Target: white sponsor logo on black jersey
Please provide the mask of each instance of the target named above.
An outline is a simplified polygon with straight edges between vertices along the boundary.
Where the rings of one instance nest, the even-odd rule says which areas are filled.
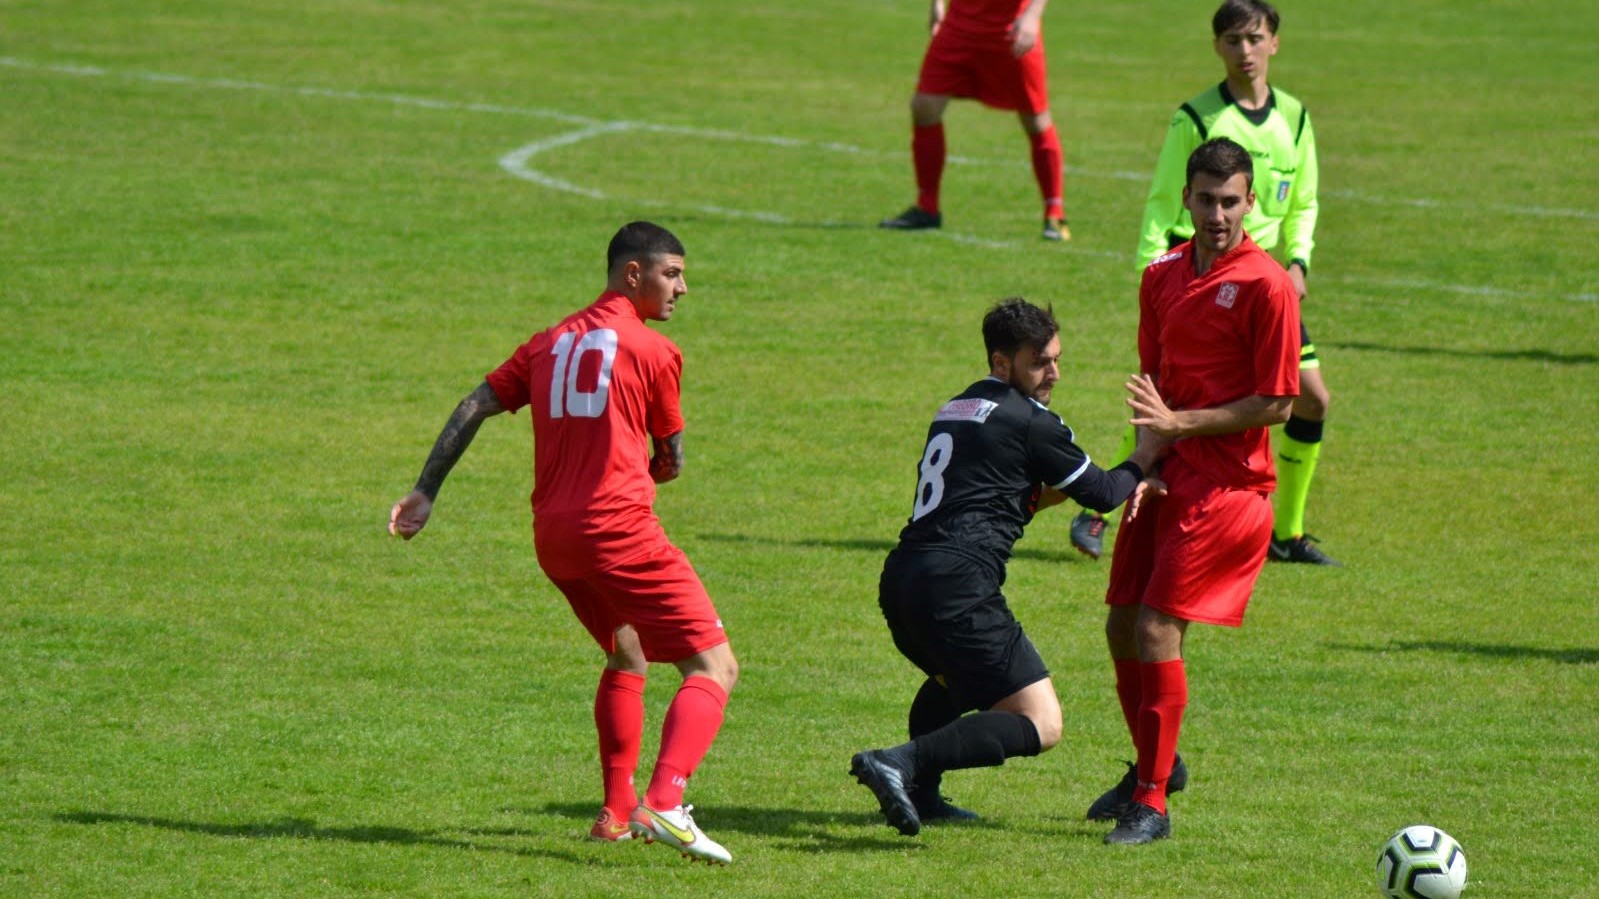
[[[957,398],[949,401],[940,408],[934,418],[934,422],[951,421],[967,421],[981,423],[997,408],[997,403],[987,400],[975,398]]]

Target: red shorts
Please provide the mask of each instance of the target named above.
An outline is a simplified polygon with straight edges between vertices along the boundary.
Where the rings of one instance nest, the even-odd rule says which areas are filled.
[[[1014,58],[1009,40],[979,40],[942,27],[934,37],[924,57],[916,88],[919,93],[976,99],[992,108],[1039,114],[1049,109],[1044,46],[1042,35],[1034,47],[1019,59]]]
[[[684,552],[669,543],[659,551],[631,559],[626,562],[576,579],[550,579],[567,599],[573,611],[597,643],[608,654],[615,653],[615,629],[630,624],[637,633],[646,658],[653,662],[678,662],[728,641],[715,607]]]
[[[1239,627],[1256,580],[1265,561],[1274,518],[1269,494],[1256,490],[1215,487],[1173,455],[1163,464],[1162,475],[1170,490],[1167,496],[1146,503],[1132,522],[1124,520],[1116,537],[1106,603],[1115,606],[1142,604],[1186,621]]]

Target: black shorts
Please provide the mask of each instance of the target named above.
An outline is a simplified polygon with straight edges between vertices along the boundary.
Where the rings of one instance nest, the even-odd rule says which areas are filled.
[[[1300,369],[1310,369],[1319,368],[1319,361],[1314,344],[1302,319],[1301,322]]]
[[[879,602],[897,649],[927,675],[940,679],[963,710],[991,708],[997,701],[1050,676],[1042,658],[1009,609],[992,569],[954,552],[894,550],[886,559],[880,582]]]

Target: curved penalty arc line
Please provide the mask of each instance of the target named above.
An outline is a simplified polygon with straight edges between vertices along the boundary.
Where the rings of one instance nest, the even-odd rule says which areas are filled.
[[[818,148],[862,156],[858,148],[843,144],[817,143],[727,131],[623,121],[598,123],[535,141],[504,154],[499,161],[500,168],[511,176],[550,189],[599,201],[618,200],[655,208],[667,207],[685,209],[723,218],[752,221],[775,225],[797,225],[800,221],[785,214],[769,211],[741,209],[682,200],[666,201],[646,198],[617,196],[600,189],[577,184],[532,167],[531,160],[544,153],[596,138],[632,131],[638,131],[785,147],[803,147]],[[990,240],[960,233],[939,230],[926,233],[959,243],[990,248],[1011,248],[1020,245],[1013,241]],[[826,220],[814,224],[824,227],[859,226],[857,222]]]

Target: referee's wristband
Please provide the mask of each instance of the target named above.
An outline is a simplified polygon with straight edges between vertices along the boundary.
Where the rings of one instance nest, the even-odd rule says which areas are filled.
[[[1294,258],[1289,261],[1288,266],[1291,267],[1297,265],[1301,267],[1303,273],[1308,277],[1309,269],[1308,263],[1303,258]]]

